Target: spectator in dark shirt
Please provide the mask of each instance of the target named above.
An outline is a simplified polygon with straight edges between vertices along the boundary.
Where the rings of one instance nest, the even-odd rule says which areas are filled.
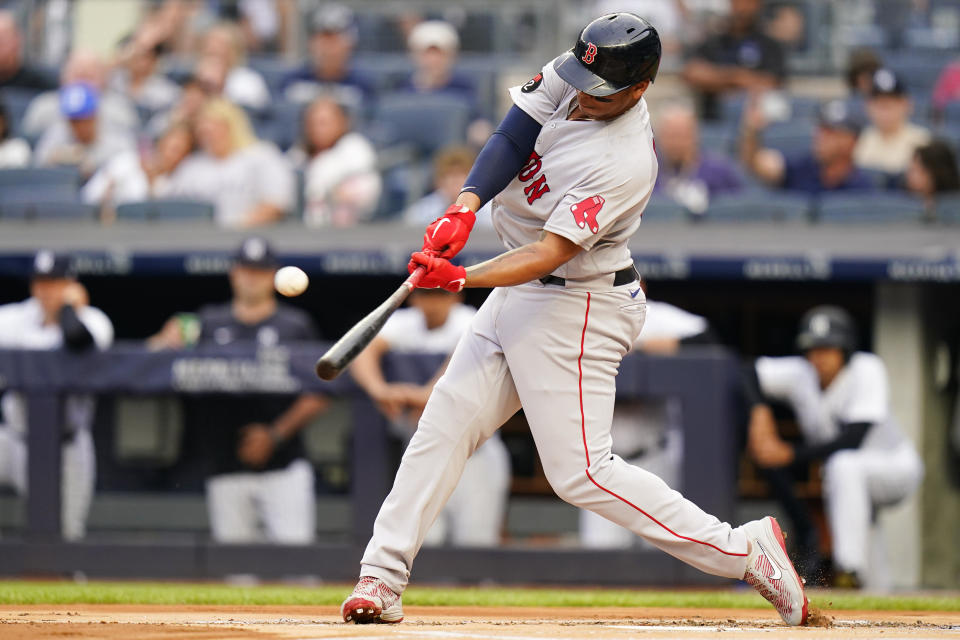
[[[459,37],[453,26],[446,22],[438,20],[423,21],[411,30],[408,40],[408,47],[414,61],[415,69],[402,88],[419,93],[442,93],[459,97],[478,111],[476,91],[474,84],[469,77],[454,70],[459,48]]]
[[[731,11],[725,30],[709,38],[693,52],[683,70],[683,78],[700,94],[702,118],[714,121],[720,117],[718,100],[724,93],[743,90],[771,89],[780,86],[786,75],[786,62],[782,45],[761,31],[759,20],[763,2],[759,0],[730,0]]]
[[[9,11],[0,11],[0,88],[15,87],[33,90],[39,92],[55,89],[57,85],[57,78],[40,70],[32,68],[24,63],[22,49],[22,38],[13,13]]]
[[[758,101],[752,99],[745,110],[740,147],[741,159],[744,166],[762,180],[772,186],[814,195],[824,191],[871,189],[875,186],[868,176],[855,166],[853,155],[861,128],[863,123],[844,101],[836,100],[825,103],[820,110],[819,122],[814,137],[811,151],[795,157],[786,158],[779,150],[760,147],[760,134],[767,124]]]
[[[699,128],[694,109],[677,103],[662,110],[656,129],[657,150],[659,157],[659,171],[653,191],[665,194],[694,213],[705,212],[710,198],[719,194],[735,192],[742,188],[742,180],[731,159],[701,150],[699,143]]]
[[[315,533],[314,471],[306,456],[301,430],[328,405],[324,397],[305,393],[294,398],[287,394],[258,394],[202,397],[191,404],[191,421],[202,431],[196,439],[211,470],[207,485],[208,512],[215,541],[233,543],[271,542],[289,544],[309,544]],[[291,342],[317,339],[311,318],[304,312],[276,301],[273,284],[277,261],[265,239],[253,237],[245,239],[236,256],[229,275],[234,298],[228,303],[203,307],[192,320],[200,322],[192,336],[182,328],[197,322],[185,322],[182,316],[175,316],[147,343],[153,348],[183,348],[193,339],[200,345],[255,345],[265,349]]]
[[[493,131],[493,125],[487,118],[479,101],[474,82],[468,75],[457,72],[454,68],[459,48],[459,38],[453,26],[441,20],[429,20],[420,23],[412,29],[408,38],[408,47],[416,68],[401,89],[422,94],[438,94],[458,98],[470,107],[470,123],[466,132],[466,141],[479,149]]]
[[[300,103],[310,102],[322,93],[335,94],[339,102],[353,109],[369,107],[374,95],[374,89],[371,81],[353,67],[351,61],[357,36],[353,13],[346,7],[339,5],[325,5],[316,10],[310,19],[309,60],[282,80],[281,89],[284,98],[289,101]]]

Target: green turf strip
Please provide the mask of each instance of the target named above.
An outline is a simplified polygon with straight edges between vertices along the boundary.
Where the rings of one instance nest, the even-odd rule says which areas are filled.
[[[338,605],[349,592],[350,585],[310,587],[271,585],[240,587],[213,583],[197,584],[139,582],[93,582],[82,584],[70,582],[0,581],[0,604],[74,604],[259,605]],[[752,608],[768,606],[753,590],[676,591],[586,589],[447,588],[413,586],[403,596],[406,605],[481,606],[656,607],[715,608]],[[956,594],[942,595],[875,596],[844,592],[818,591],[810,595],[815,605],[828,609],[878,610],[960,611],[960,598]]]

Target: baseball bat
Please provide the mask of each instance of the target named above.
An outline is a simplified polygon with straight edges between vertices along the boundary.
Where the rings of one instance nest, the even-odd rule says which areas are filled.
[[[404,301],[417,286],[425,271],[423,266],[416,268],[393,294],[356,324],[333,345],[327,351],[317,362],[315,366],[316,375],[324,380],[334,380],[373,339],[382,328],[390,316]]]

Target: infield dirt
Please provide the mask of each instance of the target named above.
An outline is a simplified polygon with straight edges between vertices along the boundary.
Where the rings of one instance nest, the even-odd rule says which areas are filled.
[[[369,640],[406,640],[412,638],[451,640],[568,640],[573,639],[614,640],[630,638],[811,638],[960,638],[960,613],[824,611],[821,627],[785,628],[772,610],[630,608],[408,607],[406,621],[398,625],[344,625],[334,607],[102,605],[4,605],[0,607],[0,637],[4,640],[26,640],[76,638],[159,640],[170,638],[195,638],[199,640],[214,640],[271,638],[304,640],[342,638],[365,638]]]

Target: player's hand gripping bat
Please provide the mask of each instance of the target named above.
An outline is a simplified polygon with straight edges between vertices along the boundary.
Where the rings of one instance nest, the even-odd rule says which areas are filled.
[[[396,291],[375,309],[356,324],[333,345],[316,363],[315,370],[320,379],[332,380],[338,376],[373,339],[382,328],[390,316],[404,301],[417,286],[426,271],[422,266],[415,269]]]

